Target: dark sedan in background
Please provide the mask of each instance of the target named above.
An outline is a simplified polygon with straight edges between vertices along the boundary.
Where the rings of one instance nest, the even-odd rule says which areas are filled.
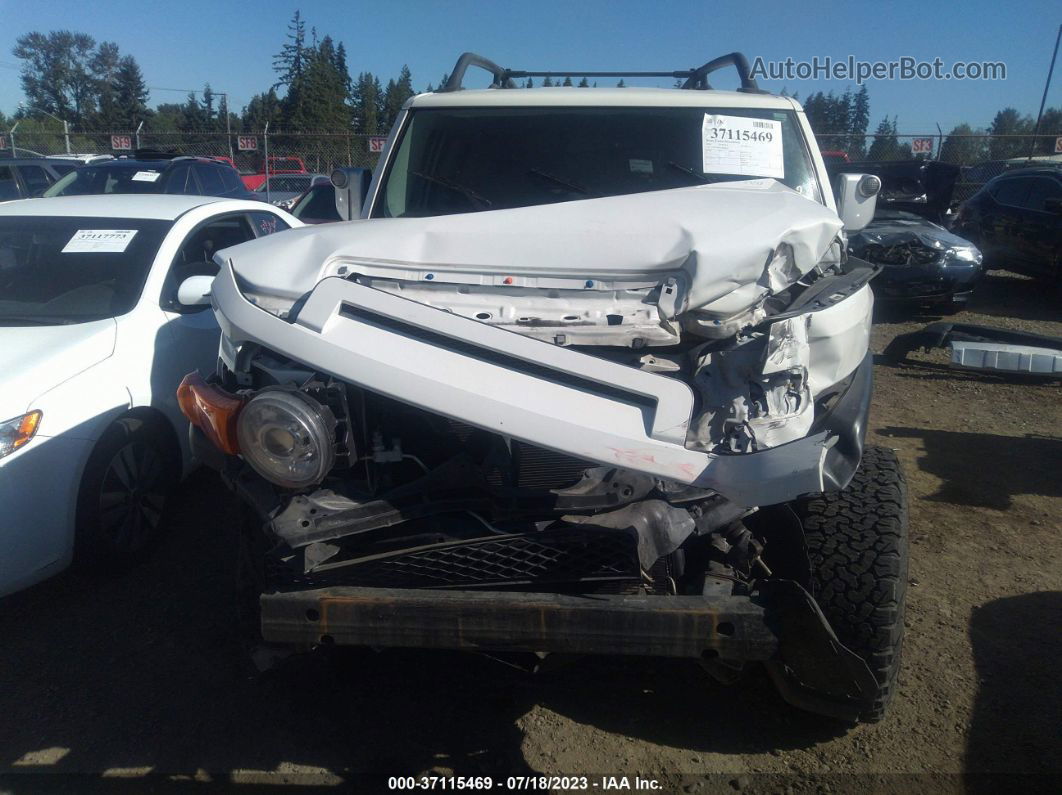
[[[1028,275],[1062,282],[1062,168],[1030,168],[1007,172],[989,182],[961,207],[953,227],[957,233],[975,242],[984,252],[987,265],[992,268],[1003,268]]]
[[[959,173],[958,166],[934,161],[900,161],[845,163],[828,169],[832,172],[870,173],[880,177],[882,184],[874,219],[861,231],[849,236],[848,245],[850,254],[884,268],[872,283],[875,295],[880,300],[932,306],[935,310],[951,313],[963,308],[983,273],[982,255],[974,243],[948,231],[941,224],[945,219]]]

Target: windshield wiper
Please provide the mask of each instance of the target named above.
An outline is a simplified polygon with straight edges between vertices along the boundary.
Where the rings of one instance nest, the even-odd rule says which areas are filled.
[[[669,160],[667,165],[672,168],[682,172],[694,178],[703,183],[710,183],[714,181],[712,179],[688,167]]]
[[[530,168],[528,173],[545,179],[568,189],[585,195],[589,195],[589,191],[585,188],[574,183],[546,172],[537,168]]]
[[[430,182],[438,184],[458,193],[483,206],[490,207],[492,202],[471,189],[443,178],[429,175],[416,171],[410,171],[412,175]]]

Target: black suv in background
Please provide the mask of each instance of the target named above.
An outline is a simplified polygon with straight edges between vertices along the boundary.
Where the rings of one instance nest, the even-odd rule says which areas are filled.
[[[984,254],[986,267],[1003,268],[1029,275],[1057,279],[1062,278],[1062,168],[1047,167],[1023,169],[1007,172],[991,180],[962,206],[952,228],[956,233],[976,243]]]
[[[83,166],[61,179],[44,192],[45,197],[120,193],[125,194],[141,193],[150,194],[198,195],[257,200],[262,198],[247,190],[235,169],[226,163],[211,158],[185,156],[140,150],[131,158],[121,158]]]

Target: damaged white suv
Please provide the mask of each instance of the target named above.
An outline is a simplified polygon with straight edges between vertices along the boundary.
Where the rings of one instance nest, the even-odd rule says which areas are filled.
[[[870,394],[871,266],[846,256],[845,235],[873,217],[877,178],[843,174],[832,188],[804,113],[795,101],[759,91],[742,55],[730,54],[689,72],[652,73],[686,80],[682,89],[512,88],[512,79],[552,73],[508,70],[466,53],[443,90],[407,102],[372,181],[359,169],[333,174],[339,213],[357,220],[296,230],[221,251],[211,297],[223,331],[218,374],[187,376],[179,394],[201,457],[213,463],[252,510],[241,535],[248,610],[266,642],[307,647],[324,644],[690,657],[725,681],[750,662],[765,662],[786,701],[845,720],[880,718],[894,686],[901,648],[907,559],[905,484],[892,452],[863,445]],[[726,65],[738,68],[741,90],[711,90],[707,75]],[[491,89],[460,90],[470,65],[492,72]]]

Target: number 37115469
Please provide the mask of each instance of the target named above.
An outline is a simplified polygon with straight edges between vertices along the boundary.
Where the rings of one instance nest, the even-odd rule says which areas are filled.
[[[744,141],[771,142],[774,136],[772,131],[760,131],[745,129],[736,129],[724,127],[710,127],[705,131],[710,140],[731,141]]]

